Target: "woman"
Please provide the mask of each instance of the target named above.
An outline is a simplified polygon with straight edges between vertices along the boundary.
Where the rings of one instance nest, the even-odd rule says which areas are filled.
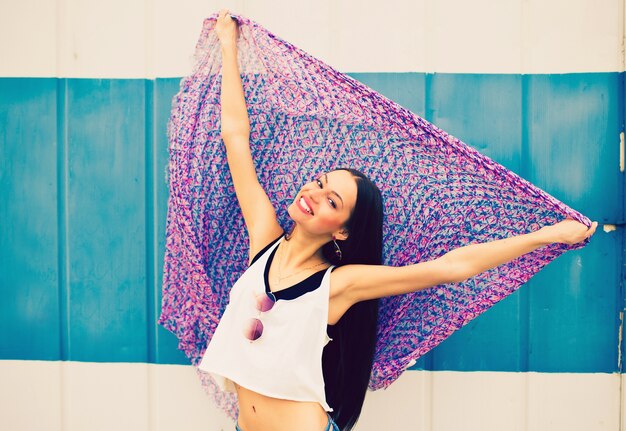
[[[250,240],[249,267],[231,289],[230,301],[198,367],[212,374],[222,388],[236,391],[239,405],[238,431],[323,430],[351,429],[360,414],[372,365],[379,298],[411,292],[441,284],[459,282],[548,244],[557,242],[573,244],[581,241],[595,233],[597,221],[589,227],[570,219],[528,234],[456,249],[435,260],[400,267],[382,266],[382,239],[383,207],[379,189],[358,170],[343,168],[322,173],[303,186],[287,210],[295,225],[287,235],[276,220],[276,212],[257,178],[249,144],[250,125],[237,63],[237,27],[224,8],[219,14],[215,29],[222,50],[221,134],[226,148],[229,167]]]

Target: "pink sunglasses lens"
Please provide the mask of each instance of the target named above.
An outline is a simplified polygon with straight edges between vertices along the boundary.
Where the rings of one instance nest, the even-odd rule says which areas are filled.
[[[252,341],[256,340],[262,335],[263,331],[263,325],[259,318],[253,318],[249,320],[249,321],[244,330],[244,334],[246,338]]]
[[[268,311],[273,307],[274,303],[274,302],[267,294],[263,294],[258,297],[257,298],[257,308],[259,311],[264,312]]]

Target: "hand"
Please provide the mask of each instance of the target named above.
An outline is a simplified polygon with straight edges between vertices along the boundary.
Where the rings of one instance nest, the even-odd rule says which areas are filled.
[[[215,27],[215,31],[222,46],[228,45],[232,45],[236,46],[238,35],[238,28],[237,23],[235,19],[230,17],[227,9],[220,9]]]
[[[594,221],[589,228],[585,225],[570,218],[568,218],[551,226],[544,226],[541,230],[545,232],[548,237],[550,243],[555,243],[574,244],[580,242],[594,234],[598,223]]]

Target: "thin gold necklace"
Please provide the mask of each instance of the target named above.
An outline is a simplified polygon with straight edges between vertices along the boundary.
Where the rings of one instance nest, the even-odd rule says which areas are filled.
[[[277,288],[282,280],[298,274],[306,270],[314,268],[324,264],[325,262],[324,261],[319,263],[315,265],[310,266],[299,271],[295,273],[293,273],[283,277],[281,277],[281,264],[283,252],[281,248],[280,253],[278,259],[278,271],[276,282],[276,284]]]

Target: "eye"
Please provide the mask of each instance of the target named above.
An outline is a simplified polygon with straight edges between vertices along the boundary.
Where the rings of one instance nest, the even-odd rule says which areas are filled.
[[[337,207],[336,203],[331,199],[329,198],[328,200],[330,203],[332,207],[336,209]],[[315,180],[316,182],[320,187],[321,188],[323,188],[323,184],[319,178]]]

